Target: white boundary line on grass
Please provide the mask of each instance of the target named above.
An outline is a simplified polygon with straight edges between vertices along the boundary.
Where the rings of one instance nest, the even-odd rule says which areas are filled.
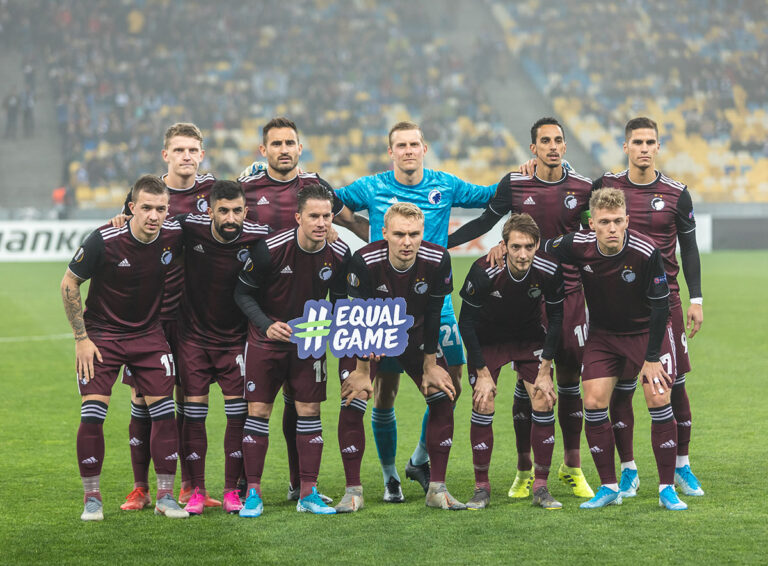
[[[18,343],[38,341],[44,341],[59,340],[73,337],[71,333],[64,334],[54,334],[42,336],[26,336],[4,337],[0,337],[0,344],[5,343]]]

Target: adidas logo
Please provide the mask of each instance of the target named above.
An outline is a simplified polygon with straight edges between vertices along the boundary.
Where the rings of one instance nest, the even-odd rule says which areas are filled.
[[[143,443],[141,440],[135,437],[132,437],[129,441],[129,445],[134,447],[142,445]]]
[[[90,457],[80,462],[83,464],[97,464],[98,462],[98,460],[94,457]]]
[[[243,455],[241,451],[237,451],[230,453],[228,456],[231,458],[242,459],[243,457]]]
[[[177,452],[174,452],[174,453],[166,457],[165,458],[166,461],[177,461],[179,458],[179,456]]]
[[[248,435],[243,438],[243,443],[256,443],[256,442],[252,437],[251,435]]]
[[[543,444],[553,444],[555,443],[555,439],[554,436],[550,436],[550,437],[543,441]]]
[[[474,448],[471,449],[478,451],[484,451],[489,449],[488,445],[484,442],[482,442],[472,447]]]
[[[677,444],[674,440],[670,440],[666,442],[665,442],[658,447],[662,448],[674,448],[678,445]]]
[[[198,244],[193,247],[193,250],[201,253],[205,253],[205,251],[202,245],[203,244]]]
[[[583,267],[583,271],[591,273],[593,273],[593,271],[590,265],[586,265]]]
[[[186,456],[185,460],[188,461],[197,461],[201,460],[201,458],[196,452],[192,452],[192,453],[187,456]]]
[[[323,444],[324,442],[322,436],[318,435],[319,436],[316,436],[309,441],[310,444]]]
[[[516,421],[521,421],[528,420],[528,417],[523,413],[518,413],[513,415],[513,420]]]
[[[286,266],[286,267],[282,269],[280,273],[283,274],[293,274],[293,272],[290,266]]]
[[[605,452],[598,446],[592,446],[594,447],[590,447],[590,452],[593,454],[599,454]]]
[[[498,298],[502,298],[502,297],[501,293],[497,290],[491,293],[491,296]]]
[[[385,284],[383,284],[378,287],[377,288],[378,291],[384,292],[388,292],[388,289]]]
[[[452,445],[452,438],[448,438],[440,443],[440,446],[445,447],[451,447]]]
[[[393,198],[389,199],[388,203],[393,204],[397,203],[398,201],[396,197],[391,197]]]
[[[131,265],[127,259],[128,258],[124,258],[118,265],[118,267],[131,267]]]
[[[569,417],[570,417],[582,419],[583,417],[583,413],[582,411],[579,411],[571,413],[570,412]]]
[[[265,196],[263,196],[256,202],[257,206],[260,205],[266,205],[270,204],[269,202]]]
[[[534,205],[536,204],[534,200],[530,195],[523,203],[525,205]]]
[[[616,422],[613,426],[614,429],[623,429],[628,428],[628,424],[627,426],[623,421]]]
[[[677,426],[689,427],[689,429],[692,425],[691,421],[689,420],[685,421],[676,423],[679,425]]]
[[[341,450],[342,453],[349,454],[353,454],[359,452],[358,448],[356,446],[352,445]]]

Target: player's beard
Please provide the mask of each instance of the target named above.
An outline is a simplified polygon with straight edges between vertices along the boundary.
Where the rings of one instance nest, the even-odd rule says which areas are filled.
[[[217,232],[221,237],[223,239],[227,241],[232,241],[237,238],[240,234],[242,230],[242,225],[235,223],[223,223],[223,224],[215,226]],[[227,228],[235,228],[234,232],[228,232],[224,230]]]

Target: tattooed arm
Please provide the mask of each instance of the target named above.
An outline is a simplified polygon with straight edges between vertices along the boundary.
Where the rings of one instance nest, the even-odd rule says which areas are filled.
[[[76,342],[76,355],[77,375],[82,384],[86,384],[94,375],[94,355],[100,362],[104,361],[97,347],[88,337],[84,323],[82,301],[80,291],[80,286],[84,281],[67,269],[61,284],[61,290],[64,307],[68,320],[72,328]]]

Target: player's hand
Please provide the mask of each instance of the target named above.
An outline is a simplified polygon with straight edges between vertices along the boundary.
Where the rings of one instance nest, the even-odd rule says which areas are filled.
[[[447,371],[435,363],[430,363],[424,365],[424,372],[422,377],[421,390],[425,396],[441,391],[447,394],[452,402],[456,396],[456,392],[451,378]]]
[[[278,321],[268,327],[266,334],[268,338],[285,342],[289,342],[292,331],[291,326],[284,322]]]
[[[552,410],[557,401],[557,396],[554,387],[551,375],[551,371],[552,365],[551,361],[543,360],[539,366],[538,373],[533,385],[533,398],[538,399],[542,394],[547,406],[547,410]]]
[[[503,241],[490,249],[486,257],[486,261],[490,263],[492,267],[498,267],[500,268],[504,266],[504,255],[506,252],[506,246]]]
[[[646,382],[650,385],[653,395],[664,395],[671,388],[673,381],[664,369],[661,362],[652,362],[644,361],[639,376],[642,383]]]
[[[113,217],[110,221],[111,227],[119,228],[123,227],[132,216],[121,213]]]
[[[327,234],[326,239],[328,243],[332,243],[336,242],[339,238],[339,233],[331,226],[328,230]]]
[[[341,398],[346,400],[345,406],[349,406],[352,400],[356,398],[364,400],[370,399],[373,395],[373,387],[370,379],[370,375],[368,372],[356,369],[350,373],[346,379],[341,383]]]
[[[536,159],[532,158],[526,162],[522,164],[519,168],[519,173],[529,177],[533,177],[535,173],[536,167]]]
[[[687,311],[687,322],[686,327],[689,332],[689,338],[693,338],[701,328],[703,321],[703,307],[699,304],[691,304]]]
[[[477,370],[477,378],[473,387],[473,406],[476,411],[481,413],[485,413],[493,408],[493,404],[497,391],[496,386],[487,367]]]
[[[94,369],[94,355],[98,361],[103,363],[103,359],[96,345],[87,337],[85,339],[76,341],[76,359],[77,377],[81,384],[85,385],[95,376]]]

